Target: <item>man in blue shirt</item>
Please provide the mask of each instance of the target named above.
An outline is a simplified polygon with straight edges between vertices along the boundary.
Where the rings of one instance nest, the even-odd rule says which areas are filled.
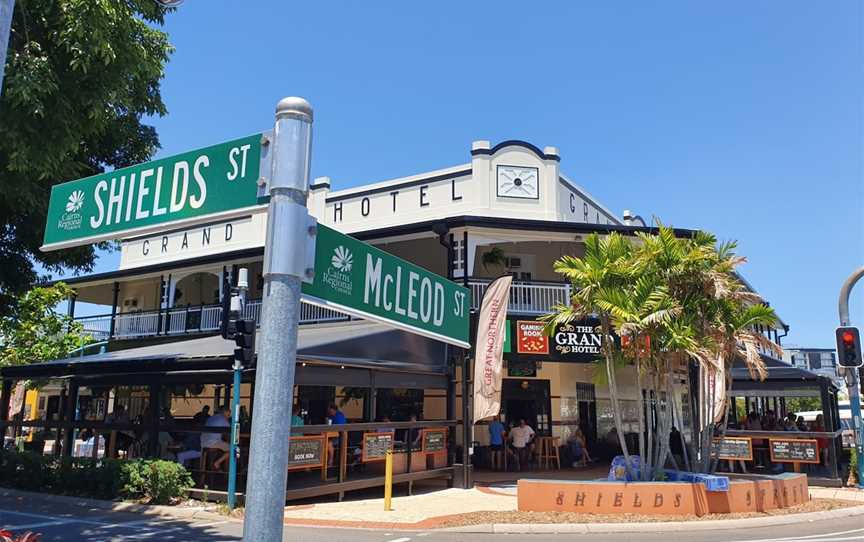
[[[346,418],[342,412],[340,411],[335,403],[331,403],[328,412],[328,416],[329,424],[333,425],[337,425],[346,424],[347,422]]]
[[[504,426],[500,419],[500,415],[496,415],[488,426],[490,437],[490,447],[493,470],[503,470],[504,436],[506,431]]]

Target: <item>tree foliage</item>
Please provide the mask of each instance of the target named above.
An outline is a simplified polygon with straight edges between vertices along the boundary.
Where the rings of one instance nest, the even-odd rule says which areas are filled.
[[[62,282],[49,287],[37,287],[24,294],[11,309],[9,314],[0,318],[0,367],[36,363],[65,358],[74,350],[92,342],[92,338],[84,332],[81,324],[70,317],[56,312],[57,305],[68,298],[72,293],[71,289]]]
[[[614,233],[602,238],[595,234],[587,237],[583,257],[563,256],[555,265],[555,270],[571,282],[574,290],[570,305],[557,307],[546,319],[548,333],[555,325],[597,315],[604,337],[604,359],[616,426],[627,463],[632,464],[620,419],[616,373],[621,366],[636,366],[639,412],[655,411],[656,423],[645,424],[644,417],[640,416],[638,477],[643,480],[659,478],[669,455],[669,435],[674,422],[680,427],[683,414],[679,404],[674,399],[675,373],[685,371],[691,359],[724,390],[731,385],[731,369],[735,359],[743,359],[753,378],[764,378],[766,372],[762,352],[778,352],[778,347],[757,331],[759,326],[773,326],[778,321],[774,311],[742,284],[734,269],[745,260],[735,254],[735,243],[719,244],[713,235],[699,231],[690,238],[678,238],[672,229],[660,224],[655,234],[639,233],[633,238]],[[701,395],[699,438],[696,461],[685,466],[698,470],[710,470],[712,437],[727,409],[717,407],[719,392],[709,392]]]
[[[166,34],[154,27],[161,25],[167,10],[152,0],[18,0],[15,8],[0,106],[0,212],[4,226],[0,233],[0,314],[8,313],[14,296],[26,291],[38,278],[38,266],[52,274],[66,269],[90,271],[95,260],[94,246],[45,253],[40,252],[51,185],[148,160],[160,145],[154,128],[143,123],[141,117],[167,113],[160,94],[160,83],[171,49]]]

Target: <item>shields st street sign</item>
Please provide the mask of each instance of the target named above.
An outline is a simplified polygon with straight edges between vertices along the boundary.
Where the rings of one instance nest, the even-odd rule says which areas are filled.
[[[465,348],[469,348],[470,291],[454,282],[319,223],[315,251],[314,280],[310,283],[302,283],[303,298],[309,302],[336,309],[366,319],[377,321]]]
[[[262,133],[173,156],[57,185],[52,188],[42,249],[46,251],[154,232],[243,214],[259,204],[257,181],[261,172],[262,150]]]

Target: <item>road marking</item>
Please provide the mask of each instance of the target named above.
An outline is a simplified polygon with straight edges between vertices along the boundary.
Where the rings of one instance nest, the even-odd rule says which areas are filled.
[[[849,540],[863,540],[864,536],[860,536],[840,538],[835,538],[843,535],[864,532],[863,528],[826,533],[804,536],[798,536],[778,538],[758,539],[750,539],[734,541],[735,542],[783,542],[806,541],[814,541],[823,542]]]
[[[393,539],[387,542],[408,542],[412,539],[407,537],[403,537],[401,538]]]

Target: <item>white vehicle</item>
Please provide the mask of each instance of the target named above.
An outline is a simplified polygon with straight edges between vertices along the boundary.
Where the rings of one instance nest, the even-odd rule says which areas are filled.
[[[842,440],[842,446],[845,448],[852,448],[854,445],[854,434],[852,426],[851,408],[848,400],[842,400],[838,402],[840,418],[840,425]],[[807,411],[796,413],[797,415],[802,417],[806,423],[812,423],[818,415],[822,414],[821,410]]]

